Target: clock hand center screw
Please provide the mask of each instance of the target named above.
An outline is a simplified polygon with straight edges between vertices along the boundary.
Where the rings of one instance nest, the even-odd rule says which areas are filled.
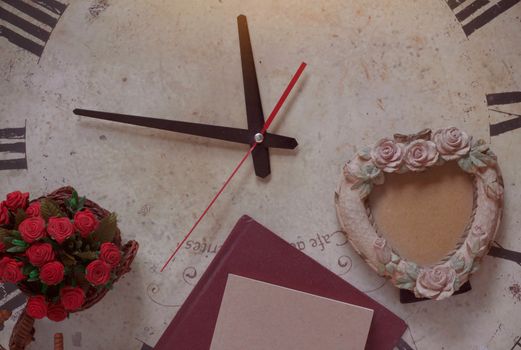
[[[254,136],[254,138],[255,142],[259,144],[263,142],[264,138],[264,135],[261,133],[256,133]]]

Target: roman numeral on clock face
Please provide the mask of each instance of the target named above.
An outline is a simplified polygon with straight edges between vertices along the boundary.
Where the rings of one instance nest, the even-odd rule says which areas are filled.
[[[67,6],[64,4],[55,0],[33,0],[31,3],[20,0],[0,0],[0,35],[19,47],[24,49],[39,57],[42,55],[45,45],[49,39],[51,33]]]
[[[21,128],[10,128],[0,129],[0,170],[23,169],[27,169],[26,146],[25,140],[26,128],[25,126]],[[23,154],[23,158],[19,156]]]
[[[446,0],[447,4],[453,11],[467,37],[490,22],[495,18],[519,3],[521,0],[476,0],[472,1],[466,0]]]
[[[489,108],[489,110],[509,116],[513,118],[494,124],[490,124],[490,136],[497,136],[504,133],[517,129],[521,128],[521,114],[510,113],[499,110],[495,108]],[[505,92],[499,93],[487,94],[487,104],[489,107],[493,106],[514,104],[517,103],[521,103],[521,91],[514,91],[512,92]]]
[[[18,309],[21,309],[25,304],[27,299],[25,295],[20,292],[15,284],[8,283],[0,284],[0,309],[8,310],[13,312]],[[4,327],[0,325],[0,331],[2,331]]]
[[[519,338],[516,337],[515,343],[511,349],[509,350],[520,350],[521,348],[521,336],[517,337]]]
[[[413,350],[413,348],[402,338],[400,338],[400,339],[396,345],[395,346],[395,350]]]
[[[495,241],[493,246],[491,246],[490,250],[488,253],[489,256],[500,258],[511,261],[518,264],[520,267],[521,265],[521,252],[514,251],[512,250],[506,249],[496,242]]]

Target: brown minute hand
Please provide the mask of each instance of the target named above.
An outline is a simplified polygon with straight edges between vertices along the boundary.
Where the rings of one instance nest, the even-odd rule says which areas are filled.
[[[74,109],[74,114],[92,118],[158,129],[187,134],[211,138],[250,145],[254,143],[254,136],[251,131],[244,129],[205,124],[146,117],[81,109]],[[263,144],[267,147],[290,149],[294,149],[298,144],[294,138],[273,134],[266,133],[264,139]]]

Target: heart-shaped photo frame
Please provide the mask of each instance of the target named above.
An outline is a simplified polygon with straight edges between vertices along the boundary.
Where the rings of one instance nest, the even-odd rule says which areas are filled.
[[[391,279],[392,283],[399,288],[413,291],[416,297],[440,300],[449,297],[461,287],[478,268],[482,258],[488,251],[495,237],[501,220],[503,204],[503,181],[496,157],[483,140],[475,140],[465,132],[452,126],[433,132],[429,128],[412,135],[395,134],[393,138],[383,138],[372,147],[362,148],[351,161],[344,165],[341,180],[335,194],[335,200],[338,218],[352,246],[371,267],[380,275]],[[454,199],[438,198],[435,206],[430,206],[428,218],[415,218],[412,232],[416,232],[424,221],[427,228],[427,221],[436,220],[441,224],[429,229],[434,230],[451,225],[443,216],[449,213],[464,225],[455,237],[447,240],[442,233],[429,234],[429,241],[420,249],[412,249],[404,244],[394,246],[390,243],[413,241],[407,237],[389,239],[391,231],[386,224],[383,230],[373,214],[374,200],[380,200],[383,196],[373,199],[372,193],[375,186],[383,185],[387,175],[389,186],[396,186],[396,177],[405,176],[412,181],[431,172],[430,177],[436,179],[442,177],[435,172],[445,168],[450,171],[444,171],[445,185],[450,183],[450,192],[458,199],[464,195],[455,194],[455,186],[464,187],[466,180],[461,175],[468,177],[469,198],[468,211],[458,209],[440,210],[454,204]],[[404,228],[403,222],[409,220],[415,209],[402,198],[398,203],[391,206],[386,202],[386,216],[391,217],[397,227]],[[413,261],[410,257],[415,250],[424,252],[432,260]],[[427,252],[435,250],[436,240],[450,242],[438,245],[446,249],[441,256]],[[421,198],[420,190],[416,197],[409,197],[417,208],[422,200],[428,205],[432,198]],[[415,241],[427,240],[420,235]],[[394,194],[403,192],[401,187]],[[404,205],[404,210],[399,210]]]

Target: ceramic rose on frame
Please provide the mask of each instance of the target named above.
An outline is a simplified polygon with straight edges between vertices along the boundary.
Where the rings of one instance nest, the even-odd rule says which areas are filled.
[[[335,194],[335,200],[339,221],[353,247],[377,273],[390,279],[396,287],[413,291],[416,296],[438,300],[444,299],[450,296],[469,280],[469,276],[477,270],[482,258],[487,252],[497,232],[502,213],[503,201],[503,181],[496,157],[483,140],[475,140],[465,132],[455,127],[449,127],[433,131],[426,129],[416,134],[408,135],[397,134],[392,138],[383,138],[370,147],[364,148],[357,152],[356,156],[344,165],[340,183]],[[419,174],[452,162],[457,163],[461,172],[467,173],[472,179],[474,202],[471,215],[459,243],[437,262],[430,264],[420,264],[400,255],[398,251],[377,228],[368,201],[368,197],[376,186],[385,186],[386,174]],[[406,218],[393,218],[398,221]]]

